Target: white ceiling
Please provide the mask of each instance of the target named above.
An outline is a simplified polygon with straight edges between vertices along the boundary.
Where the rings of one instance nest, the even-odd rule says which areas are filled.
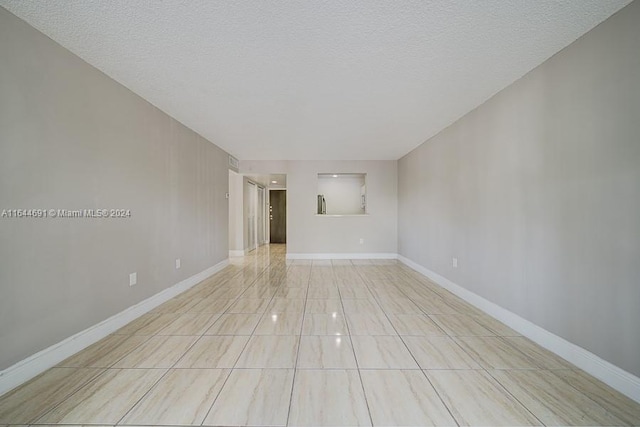
[[[310,1],[275,0],[225,1],[203,0],[0,0],[0,4],[91,64],[240,159],[397,159],[476,107],[624,6],[630,0],[347,0]]]

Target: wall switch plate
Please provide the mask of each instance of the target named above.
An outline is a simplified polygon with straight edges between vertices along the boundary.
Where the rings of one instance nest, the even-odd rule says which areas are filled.
[[[364,239],[362,238],[359,239],[359,244],[364,244]]]
[[[452,257],[452,266],[453,268],[457,268],[458,266],[458,259],[454,257],[453,259]]]
[[[129,274],[129,286],[133,286],[137,284],[137,272],[136,272]]]
[[[181,258],[180,260],[179,258],[175,260],[175,267],[176,269],[180,269],[181,267]]]

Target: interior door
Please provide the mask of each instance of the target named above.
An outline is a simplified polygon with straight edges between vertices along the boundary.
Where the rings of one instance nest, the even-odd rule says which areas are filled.
[[[286,190],[270,190],[270,243],[286,243]]]

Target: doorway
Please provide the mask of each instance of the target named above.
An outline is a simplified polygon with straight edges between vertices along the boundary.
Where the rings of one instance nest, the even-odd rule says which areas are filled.
[[[286,243],[286,190],[270,190],[270,213],[270,243]]]

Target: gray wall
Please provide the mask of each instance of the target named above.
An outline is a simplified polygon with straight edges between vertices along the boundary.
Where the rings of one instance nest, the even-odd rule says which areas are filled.
[[[397,253],[397,161],[301,161],[241,161],[240,168],[241,173],[256,174],[281,173],[287,174],[287,252],[294,254],[333,253]],[[367,197],[367,215],[336,217],[317,215],[317,173],[366,173]],[[364,238],[364,244],[359,244],[360,238]]]
[[[640,165],[640,2],[635,2],[399,161],[399,253],[431,270],[638,376],[640,371]],[[452,256],[460,259],[458,269],[452,269]]]
[[[227,154],[87,64],[0,7],[0,209],[52,208],[67,209],[123,208],[132,210],[130,219],[0,219],[0,344],[0,370],[5,368],[150,296],[227,258],[228,250],[228,208],[225,196],[228,186]],[[138,286],[128,287],[128,274],[138,272]],[[182,269],[174,269],[175,258],[182,258]]]

